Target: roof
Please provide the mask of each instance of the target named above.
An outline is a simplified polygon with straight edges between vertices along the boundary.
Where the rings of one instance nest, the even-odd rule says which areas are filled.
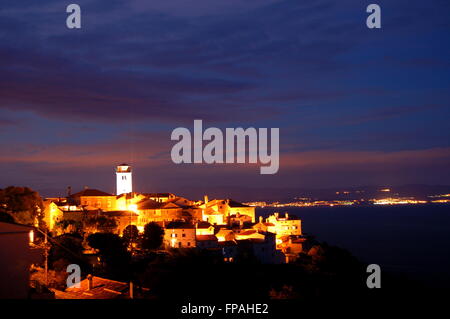
[[[242,235],[246,236],[251,235],[257,233],[257,231],[255,230],[245,230],[247,231],[243,231],[237,234],[238,235]]]
[[[175,195],[171,193],[145,193],[147,194],[142,194],[148,197],[164,198],[165,197],[169,198],[170,197]]]
[[[85,279],[80,282],[80,288],[68,288],[64,291],[59,291],[55,290],[55,294],[57,299],[107,299],[128,298],[129,287],[128,283],[116,281],[99,277],[93,276],[92,281],[93,287],[89,291],[88,286],[88,278]]]
[[[180,197],[176,197],[176,198],[170,200],[169,202],[174,204],[180,207],[185,208],[189,208],[193,206],[190,201],[184,198]]]
[[[197,241],[218,241],[217,237],[214,235],[197,235],[196,238]]]
[[[233,233],[233,230],[224,228],[221,228],[218,232],[217,234],[222,234],[220,235],[224,234],[228,234]]]
[[[194,229],[195,227],[193,224],[185,222],[173,221],[174,222],[170,222],[164,227],[167,229]]]
[[[84,190],[79,192],[72,195],[70,196],[72,197],[91,196],[96,196],[94,197],[101,196],[116,196],[96,189],[84,189]]]
[[[198,227],[196,228],[203,229],[207,229],[211,227],[212,226],[209,222],[201,221],[202,222],[198,222],[196,226]]]
[[[161,209],[164,203],[162,203],[149,199],[145,200],[144,200],[138,203],[138,209],[142,210],[153,209]]]
[[[174,203],[170,202],[161,202],[155,201],[151,199],[147,199],[142,201],[138,203],[138,209],[144,210],[155,209],[177,209],[181,208],[181,207]]]

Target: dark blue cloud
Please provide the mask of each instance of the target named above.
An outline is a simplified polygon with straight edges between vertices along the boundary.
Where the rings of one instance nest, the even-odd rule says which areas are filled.
[[[382,30],[368,30],[365,25],[367,1],[335,1],[327,0],[205,1],[188,2],[173,0],[163,2],[82,0],[78,2],[82,9],[82,30],[70,30],[65,27],[65,4],[58,1],[3,1],[0,13],[0,103],[2,145],[25,143],[31,137],[34,146],[61,144],[74,139],[86,144],[111,142],[125,138],[134,143],[137,137],[129,132],[157,130],[161,139],[169,135],[171,129],[181,124],[188,125],[196,118],[202,118],[210,125],[282,127],[282,149],[287,153],[312,150],[347,151],[365,150],[378,151],[418,150],[449,147],[450,83],[449,2],[440,0],[428,1],[378,1],[382,8]],[[430,176],[441,177],[430,165]],[[159,149],[159,154],[167,154],[167,149]]]

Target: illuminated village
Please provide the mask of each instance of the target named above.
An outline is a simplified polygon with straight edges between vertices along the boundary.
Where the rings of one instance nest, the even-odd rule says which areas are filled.
[[[113,195],[97,189],[87,188],[72,194],[69,187],[67,196],[62,198],[46,198],[41,212],[42,220],[45,224],[45,234],[36,222],[35,227],[1,223],[0,232],[9,232],[9,228],[14,227],[19,247],[15,247],[15,253],[22,250],[28,252],[18,258],[21,262],[38,263],[45,257],[45,268],[35,268],[35,275],[48,285],[48,249],[59,244],[53,244],[50,238],[73,233],[83,234],[84,256],[92,256],[94,263],[101,262],[97,249],[90,247],[87,240],[88,236],[97,233],[117,234],[121,237],[142,236],[148,224],[157,225],[163,230],[162,243],[157,250],[162,253],[177,250],[203,251],[220,257],[224,263],[234,263],[239,253],[246,249],[261,264],[280,264],[294,262],[302,251],[306,238],[302,233],[301,221],[298,217],[277,213],[265,218],[256,218],[255,207],[243,204],[231,199],[208,199],[207,194],[201,201],[195,201],[169,193],[142,193],[134,192],[132,186],[132,168],[125,163],[116,167],[117,193]],[[128,292],[124,294],[129,298],[133,290],[127,283],[118,283],[105,278],[87,275],[81,284],[81,288],[53,289],[53,293],[60,299],[106,298],[104,288],[99,296],[94,294],[93,286],[100,285],[123,295],[123,289]],[[139,258],[140,250],[135,241],[129,240],[128,250],[131,255]],[[23,267],[23,277],[27,279],[29,267]],[[32,284],[40,281],[32,276]],[[23,286],[28,288],[28,282],[24,279]],[[37,236],[41,238],[40,243],[36,241]],[[24,246],[31,245],[31,251]]]
[[[256,254],[262,263],[283,263],[294,257],[301,249],[301,244],[304,240],[301,228],[301,220],[293,216],[276,214],[264,219],[260,217],[257,221],[255,215],[255,207],[249,206],[230,199],[219,199],[209,200],[207,194],[202,201],[194,201],[168,193],[141,193],[133,192],[132,185],[132,171],[130,166],[123,164],[117,167],[117,195],[109,194],[100,190],[87,188],[77,193],[71,194],[64,198],[47,198],[45,202],[44,219],[50,230],[56,234],[64,233],[67,227],[71,227],[72,223],[81,222],[88,216],[101,216],[114,219],[117,223],[112,232],[122,235],[127,228],[134,227],[142,234],[146,224],[153,222],[158,223],[164,230],[164,248],[173,248],[220,249],[238,244],[239,241],[246,240],[252,242]],[[233,261],[233,250],[228,249],[225,258],[229,261]]]

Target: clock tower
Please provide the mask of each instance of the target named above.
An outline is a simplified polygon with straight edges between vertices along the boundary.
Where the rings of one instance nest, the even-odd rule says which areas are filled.
[[[122,164],[116,167],[116,178],[117,184],[116,182],[117,187],[116,194],[119,195],[129,193],[133,192],[132,191],[132,175],[131,166],[130,166],[126,164]]]

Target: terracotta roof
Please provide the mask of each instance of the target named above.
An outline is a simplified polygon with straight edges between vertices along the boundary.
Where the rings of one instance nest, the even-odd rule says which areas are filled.
[[[164,198],[168,197],[167,198],[174,195],[171,193],[145,193],[147,194],[142,194],[148,197],[153,197]]]
[[[127,283],[115,281],[99,277],[93,276],[92,279],[92,289],[88,290],[88,278],[85,279],[80,282],[80,288],[67,288],[64,292],[55,290],[55,294],[57,299],[107,299],[128,298],[129,288],[129,284]]]
[[[180,207],[185,208],[190,208],[194,206],[192,205],[191,205],[189,200],[180,197],[176,197],[176,198],[169,200],[168,203],[172,203]]]
[[[96,189],[86,189],[84,190],[79,192],[72,195],[70,196],[72,197],[91,196],[116,196]]]
[[[197,235],[196,238],[197,241],[218,241],[217,237],[214,235]]]
[[[138,205],[138,209],[142,210],[151,209],[161,209],[164,205],[164,203],[162,203],[149,199],[148,200],[144,200],[139,203]]]
[[[217,234],[224,234],[224,235],[228,234],[233,233],[233,230],[224,228],[223,228],[219,229],[219,230]]]
[[[256,233],[256,230],[248,230],[241,232],[236,235],[245,235],[243,236],[251,235]]]
[[[168,202],[161,202],[155,201],[151,199],[146,199],[148,200],[143,200],[138,203],[138,209],[144,209],[142,210],[149,209],[178,209],[182,208],[182,207],[172,202],[166,201]]]
[[[199,222],[197,225],[197,228],[202,229],[206,229],[212,226],[209,222],[207,222],[201,221],[203,222]]]

